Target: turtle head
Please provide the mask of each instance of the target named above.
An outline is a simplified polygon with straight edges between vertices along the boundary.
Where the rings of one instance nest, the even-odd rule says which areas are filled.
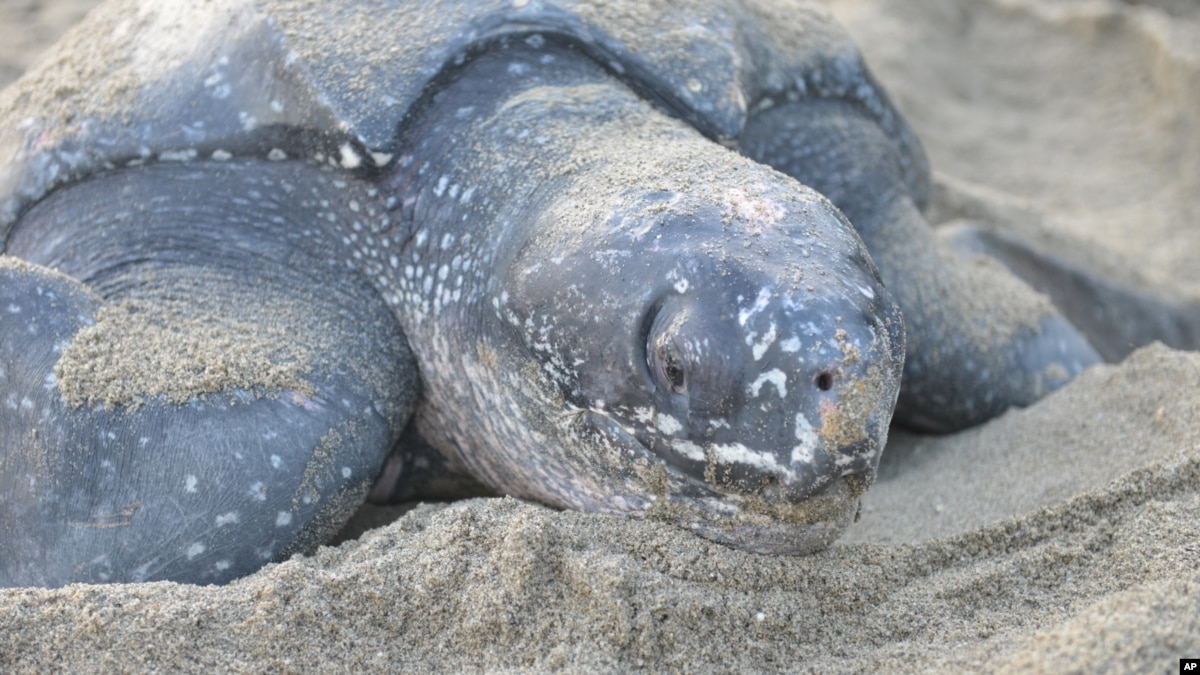
[[[578,501],[582,483],[576,474],[569,498],[535,495],[568,506],[665,518],[721,542],[760,552],[802,553],[826,547],[854,517],[860,495],[873,481],[897,394],[904,353],[903,322],[852,227],[827,200],[798,184],[768,174],[765,181],[688,186],[688,190],[627,190],[596,213],[562,209],[545,237],[526,245],[510,268],[510,322],[562,404],[555,450],[601,485],[585,504]],[[591,220],[571,227],[567,221],[582,217]]]

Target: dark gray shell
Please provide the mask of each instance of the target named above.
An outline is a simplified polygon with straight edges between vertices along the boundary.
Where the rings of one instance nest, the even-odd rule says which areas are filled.
[[[853,43],[819,6],[805,1],[537,0],[476,0],[328,2],[216,0],[204,3],[163,3],[156,0],[123,0],[102,6],[30,74],[0,96],[0,242],[23,209],[53,188],[105,168],[131,163],[254,154],[313,158],[349,169],[369,171],[394,157],[397,133],[421,92],[445,70],[496,40],[538,40],[547,35],[563,36],[642,94],[717,141],[737,139],[749,111],[800,95],[842,97],[859,103],[902,148],[914,194],[924,195],[927,172],[917,141],[866,70]]]

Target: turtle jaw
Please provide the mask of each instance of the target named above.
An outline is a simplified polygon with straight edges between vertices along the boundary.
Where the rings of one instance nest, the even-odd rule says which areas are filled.
[[[774,481],[756,491],[743,493],[719,488],[666,460],[607,411],[593,408],[584,411],[588,425],[609,447],[607,452],[636,457],[630,464],[636,468],[626,479],[624,489],[613,489],[614,498],[604,504],[592,504],[590,510],[664,520],[703,537],[738,549],[762,554],[805,555],[823,550],[833,543],[853,520],[858,510],[860,497],[874,481],[879,451],[865,453],[867,466],[860,471],[836,475],[799,495],[782,481]]]
[[[716,504],[703,500],[675,500],[664,509],[678,524],[701,536],[738,549],[762,554],[785,555],[806,555],[826,549],[838,538],[855,518],[860,504],[860,496],[871,482],[859,476],[846,476],[837,478],[821,492],[800,502],[783,504],[772,500],[752,497],[732,500],[725,494]],[[729,511],[722,518],[714,519],[709,514],[723,506]]]

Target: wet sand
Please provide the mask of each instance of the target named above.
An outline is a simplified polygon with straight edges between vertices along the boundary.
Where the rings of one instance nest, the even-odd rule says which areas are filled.
[[[330,666],[359,670],[685,670],[827,672],[891,669],[903,671],[1176,672],[1179,657],[1200,657],[1200,355],[1153,345],[1114,366],[1099,366],[1028,410],[1014,410],[981,427],[941,438],[894,432],[877,483],[865,497],[859,522],[829,551],[799,559],[736,552],[662,524],[562,512],[505,498],[421,507],[352,541],[277,565],[222,589],[156,584],[0,591],[0,670],[311,670]],[[831,3],[927,146],[938,184],[934,221],[980,220],[1053,245],[1061,256],[1164,295],[1200,302],[1200,10],[1189,2],[836,0]],[[51,37],[81,3],[43,1],[33,13],[2,6],[0,21],[12,35]],[[26,67],[38,41],[12,37],[0,47],[0,75]],[[41,27],[18,31],[20,20]]]

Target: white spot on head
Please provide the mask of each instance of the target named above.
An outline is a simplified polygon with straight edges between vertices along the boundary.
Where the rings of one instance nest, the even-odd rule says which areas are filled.
[[[675,290],[679,293],[682,294],[686,293],[689,287],[689,281],[685,278],[680,278],[674,285]]]
[[[224,571],[230,568],[231,562],[227,560],[222,560],[216,562],[214,566],[218,571]]]
[[[794,434],[799,443],[792,448],[791,459],[791,464],[811,464],[815,459],[817,450],[820,446],[820,440],[816,432],[807,418],[803,413],[797,413],[795,417],[795,425]]]
[[[791,478],[795,473],[779,464],[772,453],[755,451],[740,443],[732,443],[730,444],[717,444],[712,446],[714,460],[720,463],[730,464],[737,463],[746,465],[768,472],[785,474]]]
[[[703,448],[691,441],[687,440],[675,440],[671,442],[672,448],[689,459],[696,461],[705,461],[705,454]]]
[[[352,475],[352,471],[350,467],[344,465],[341,470],[342,477],[345,479],[349,479]]]
[[[760,342],[753,344],[752,349],[754,360],[756,361],[760,360],[769,348],[771,344],[773,344],[777,337],[775,324],[772,322],[767,333]],[[746,338],[750,341],[750,335]]]
[[[182,162],[194,159],[197,155],[197,151],[193,148],[185,149],[164,151],[159,154],[160,161],[177,161]]]
[[[674,435],[683,429],[682,425],[677,419],[670,415],[660,413],[657,417],[657,425],[660,431],[668,435]]]
[[[751,395],[755,397],[759,396],[761,388],[764,384],[769,382],[775,386],[781,399],[787,397],[786,378],[786,374],[778,368],[774,368],[761,374],[750,386]]]
[[[786,353],[794,353],[800,350],[801,346],[800,340],[796,337],[791,337],[781,342],[780,345],[781,350]]]
[[[198,480],[196,476],[192,475],[187,475],[185,478],[185,491],[189,493],[196,493]]]
[[[738,318],[739,325],[744,326],[750,318],[767,307],[771,296],[771,290],[763,287],[760,291],[753,305],[749,308],[743,309],[739,311]]]
[[[278,513],[275,523],[276,527],[284,527],[290,525],[292,521],[292,515],[290,512],[282,511]]]
[[[206,549],[205,545],[199,542],[194,542],[189,545],[185,552],[188,559],[190,560],[203,553]]]
[[[353,146],[348,141],[339,147],[340,165],[346,169],[356,169],[362,164],[362,158]]]
[[[237,513],[232,511],[227,513],[216,516],[215,523],[217,526],[221,526],[229,524],[235,524],[239,522],[239,517]]]

